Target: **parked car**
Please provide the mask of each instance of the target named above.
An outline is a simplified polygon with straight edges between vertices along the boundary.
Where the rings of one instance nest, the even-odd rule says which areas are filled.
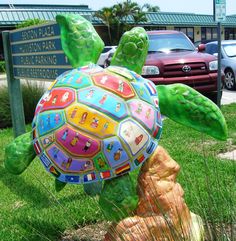
[[[110,52],[107,58],[104,63],[104,68],[107,68],[111,63],[112,58],[115,52]]]
[[[111,53],[114,53],[117,47],[118,46],[105,46],[97,62],[97,64],[103,67],[104,67],[105,64],[107,59],[108,59],[108,55]]]
[[[224,71],[225,75],[225,80],[224,85],[226,89],[231,90],[235,90],[236,88],[236,40],[223,40],[221,43],[221,60],[222,70]],[[218,43],[219,42],[216,41],[208,43],[205,46],[205,52],[217,56],[218,54]]]
[[[146,78],[152,80],[156,85],[163,84],[181,83],[186,84],[192,87],[215,102],[217,102],[217,58],[209,54],[200,52],[204,50],[204,45],[200,45],[197,50],[194,45],[184,33],[178,31],[166,30],[161,30],[157,31],[148,31],[149,41],[149,47],[148,54],[142,75]],[[224,80],[224,76],[222,73],[222,80]]]
[[[201,44],[205,44],[209,42],[216,41],[213,39],[211,40],[201,40],[194,42],[195,47],[197,47]]]

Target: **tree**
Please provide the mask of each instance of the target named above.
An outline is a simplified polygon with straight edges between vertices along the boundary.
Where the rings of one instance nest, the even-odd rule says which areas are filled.
[[[108,30],[108,34],[110,43],[112,43],[111,30],[111,25],[115,24],[114,23],[114,21],[113,17],[114,17],[112,8],[105,7],[95,13],[94,16],[100,18],[104,23],[107,26]]]
[[[141,9],[145,12],[159,12],[160,10],[159,6],[153,6],[150,4],[144,4]]]
[[[147,11],[159,11],[159,7],[157,6],[152,6],[149,4],[145,4],[141,7],[139,6],[137,2],[132,2],[132,0],[127,0],[116,4],[109,8],[103,8],[97,12],[96,12],[94,16],[100,18],[107,27],[108,29],[108,33],[110,44],[117,44],[120,38],[124,32],[130,29],[134,25],[136,25],[141,22],[145,22],[147,21],[146,14]]]

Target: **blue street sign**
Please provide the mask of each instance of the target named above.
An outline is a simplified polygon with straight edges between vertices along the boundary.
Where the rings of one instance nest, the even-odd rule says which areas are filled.
[[[53,22],[53,23],[29,27],[17,30],[10,31],[10,43],[12,56],[13,70],[14,77],[17,79],[54,80],[58,76],[64,72],[72,68],[67,59],[62,49],[60,37],[60,29],[58,25]]]

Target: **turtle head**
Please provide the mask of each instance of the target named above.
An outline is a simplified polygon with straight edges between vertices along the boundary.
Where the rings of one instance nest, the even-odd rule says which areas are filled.
[[[125,67],[136,72],[136,73],[141,74],[143,65],[144,65],[148,51],[149,42],[148,40],[148,36],[144,28],[140,27],[135,27],[129,31],[125,32],[121,38],[117,49],[112,59],[111,64],[117,66]]]
[[[62,47],[72,66],[74,68],[80,67],[88,65],[92,63],[96,63],[104,47],[104,43],[103,42],[90,22],[81,16],[77,14],[64,14],[66,15],[61,14],[56,16],[56,20],[60,27],[61,31],[61,39]]]

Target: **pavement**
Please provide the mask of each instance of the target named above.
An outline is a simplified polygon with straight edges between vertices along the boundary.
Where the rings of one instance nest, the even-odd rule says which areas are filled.
[[[222,94],[221,104],[224,105],[230,104],[232,103],[236,103],[236,91],[223,90],[223,96]]]

